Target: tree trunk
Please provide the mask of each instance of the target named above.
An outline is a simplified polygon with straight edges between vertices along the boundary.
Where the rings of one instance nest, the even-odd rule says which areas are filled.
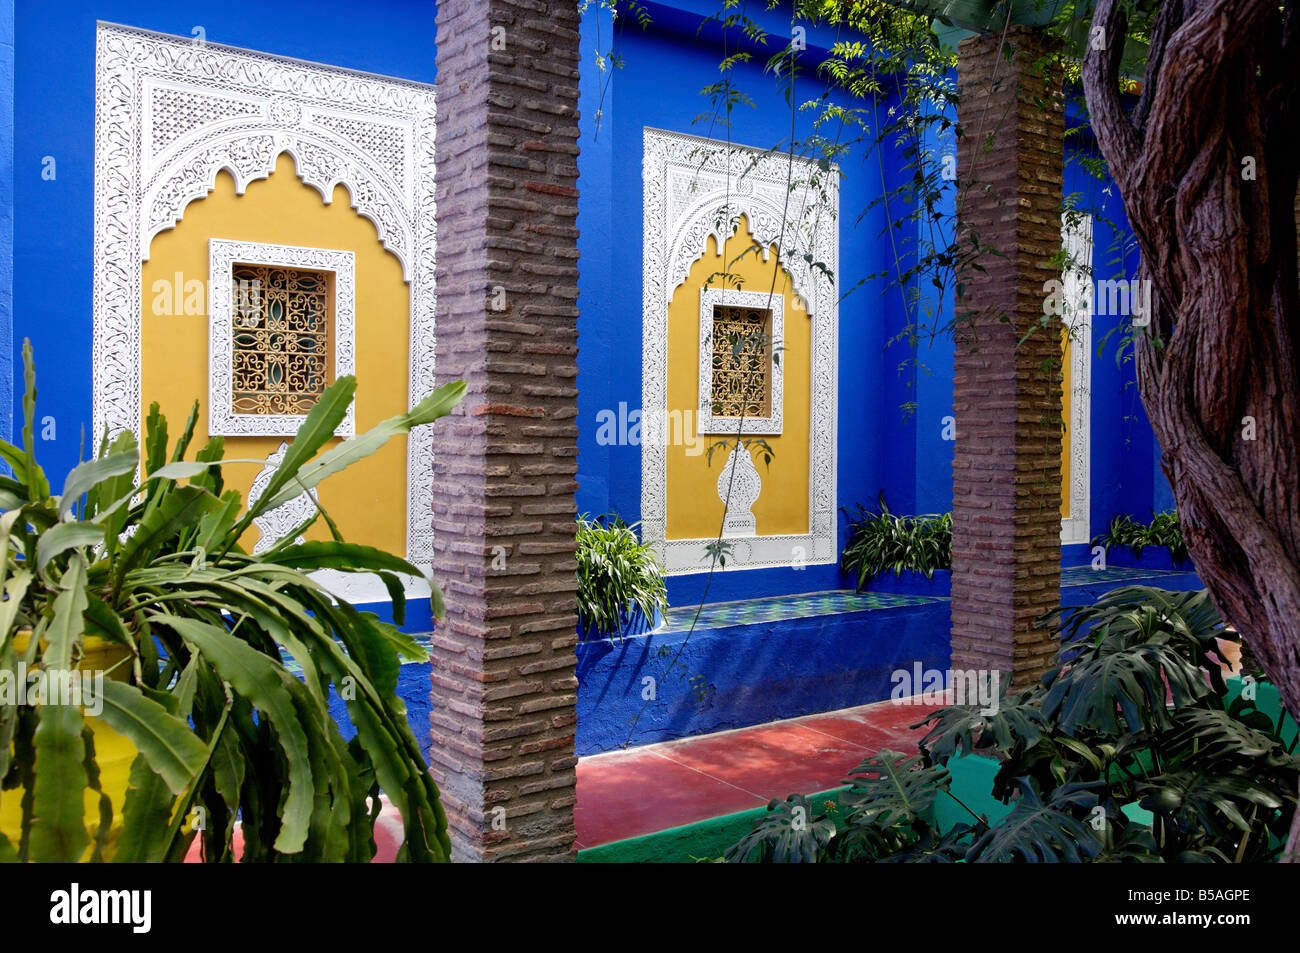
[[[1149,326],[1135,328],[1134,343],[1140,393],[1160,444],[1190,553],[1220,612],[1240,631],[1277,687],[1287,711],[1300,720],[1300,376],[1296,337],[1300,330],[1300,292],[1297,285],[1297,181],[1300,176],[1296,15],[1290,0],[1280,9],[1276,0],[1167,0],[1155,23],[1141,103],[1130,117],[1119,96],[1117,71],[1127,23],[1118,1],[1101,0],[1093,17],[1107,49],[1089,49],[1082,72],[1093,129],[1121,192],[1141,253],[1140,279],[1151,283]],[[1300,861],[1300,814],[1297,810],[1283,860]]]

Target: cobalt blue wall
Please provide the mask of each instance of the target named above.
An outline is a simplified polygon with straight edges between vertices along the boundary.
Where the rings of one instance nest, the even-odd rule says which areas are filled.
[[[630,521],[640,518],[641,470],[639,446],[598,446],[596,418],[600,410],[638,409],[641,399],[642,136],[646,126],[723,139],[727,130],[708,120],[691,122],[711,106],[700,90],[719,80],[718,64],[724,55],[717,28],[702,23],[718,6],[707,0],[680,0],[675,4],[649,3],[650,28],[624,23],[617,45],[626,67],[602,76],[592,66],[593,50],[609,50],[612,25],[602,12],[592,9],[584,19],[580,177],[579,460],[579,510],[594,514],[615,511]],[[911,466],[888,466],[889,459],[914,455],[914,424],[905,420],[900,406],[912,397],[911,378],[898,372],[902,350],[884,348],[902,324],[899,297],[881,295],[879,286],[866,285],[846,296],[839,314],[839,445],[837,499],[841,505],[874,501],[880,489],[902,511],[915,505],[915,484]],[[858,153],[841,162],[839,283],[843,295],[866,274],[894,269],[880,209],[858,217],[883,190],[876,156],[865,164]],[[759,107],[739,106],[733,115],[732,142],[762,148],[789,143],[791,111],[762,64],[784,41],[775,39],[755,50],[753,62],[736,68],[736,83]],[[841,587],[837,566],[716,573],[709,590],[709,601]],[[704,574],[671,578],[669,600],[681,604],[701,597]],[[747,12],[774,36],[789,36],[788,13],[751,9]],[[827,31],[809,30],[806,71],[833,39]],[[826,85],[805,72],[795,91],[799,101],[817,95]],[[897,187],[898,163],[887,155],[884,176],[889,188]],[[808,137],[810,113],[798,115],[795,139]],[[741,42],[734,30],[727,41],[733,53]]]
[[[431,83],[435,73],[435,4],[430,0],[396,0],[364,6],[364,17],[349,0],[235,0],[189,8],[162,0],[17,0],[14,186],[14,282],[12,348],[5,356],[17,353],[25,336],[32,339],[41,385],[38,417],[54,416],[56,438],[39,447],[40,459],[56,488],[79,457],[83,428],[91,446],[91,332],[95,30],[97,19],[188,37],[201,25],[208,41]],[[56,178],[44,181],[41,174],[45,156],[55,159]],[[13,407],[21,415],[20,393],[15,393]],[[0,324],[1,345],[11,338]]]
[[[0,4],[0,394],[7,395],[13,391],[13,338],[13,245],[14,59],[14,0],[3,0]],[[0,414],[0,438],[9,439],[12,433],[12,418],[7,406]]]
[[[712,107],[700,90],[717,81],[725,44],[718,28],[706,20],[718,7],[707,0],[648,3],[649,29],[624,22],[616,38],[608,17],[593,10],[584,19],[584,49],[607,51],[612,43],[625,60],[625,69],[599,73],[584,59],[580,212],[579,509],[593,514],[614,511],[632,521],[640,516],[640,447],[597,445],[595,438],[597,413],[641,406],[641,134],[645,125],[721,139],[728,133],[713,122],[692,122]],[[908,322],[901,296],[881,279],[858,285],[863,276],[896,268],[882,208],[858,217],[887,188],[897,188],[905,174],[899,156],[885,150],[883,175],[874,156],[859,148],[842,165],[840,232],[839,419],[837,504],[874,503],[881,489],[896,512],[943,512],[951,508],[952,441],[943,439],[944,418],[951,414],[953,344],[949,334],[921,340],[915,362],[905,343],[892,340]],[[1143,516],[1161,507],[1163,478],[1152,470],[1154,444],[1134,381],[1131,362],[1116,362],[1121,316],[1100,316],[1093,325],[1091,533],[1100,533],[1117,511]],[[751,48],[754,61],[735,67],[736,83],[759,107],[739,106],[733,116],[732,141],[762,148],[784,143],[789,135],[789,107],[761,66],[790,30],[787,12],[746,10],[773,38],[766,47],[747,48],[735,29],[726,36],[726,54]],[[1131,275],[1137,263],[1118,190],[1088,173],[1080,159],[1096,151],[1085,129],[1068,140],[1065,193],[1079,207],[1099,211],[1094,226],[1096,279]],[[846,583],[834,565],[805,568],[716,573],[707,591],[708,602],[838,587]],[[952,311],[952,298],[921,284],[919,306],[922,320],[942,326]],[[668,596],[675,605],[698,600],[705,595],[705,574],[671,577]],[[834,38],[816,29],[809,31],[805,67],[810,69]],[[795,99],[810,99],[824,87],[809,75]],[[925,146],[940,156],[952,150],[932,129]],[[1088,545],[1066,547],[1066,563],[1086,561]],[[795,138],[806,137],[808,113],[798,116]],[[841,518],[838,546],[845,542],[845,523]],[[953,190],[944,197],[951,215]],[[1068,118],[1077,127],[1077,109]]]

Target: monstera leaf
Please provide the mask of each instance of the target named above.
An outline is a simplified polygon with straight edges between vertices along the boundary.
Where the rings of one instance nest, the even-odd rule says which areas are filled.
[[[768,813],[756,821],[753,830],[725,852],[725,860],[730,863],[760,862],[783,863],[815,863],[819,861],[821,853],[836,835],[835,823],[816,808],[805,796],[795,794],[782,801],[774,799],[768,805]]]
[[[1100,835],[1086,822],[1059,806],[1043,801],[1036,784],[1027,780],[1022,785],[1021,794],[1011,812],[992,826],[974,842],[966,856],[967,861],[983,863],[1018,862],[1081,862],[1094,860],[1104,847]]]
[[[1038,699],[1027,691],[1014,695],[1005,696],[995,711],[986,714],[979,706],[949,706],[934,713],[914,727],[930,724],[928,732],[918,744],[935,763],[945,764],[953,757],[985,751],[992,748],[1005,751],[1036,744],[1044,729],[1043,717]]]

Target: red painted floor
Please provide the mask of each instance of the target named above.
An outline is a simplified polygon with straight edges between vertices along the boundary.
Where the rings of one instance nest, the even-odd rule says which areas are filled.
[[[913,754],[924,729],[910,728],[940,706],[886,702],[582,758],[577,768],[576,828],[579,848],[592,847],[762,805],[792,793],[812,793],[839,786],[846,773],[868,755],[887,748]]]
[[[940,705],[886,702],[583,758],[577,766],[576,828],[579,849],[645,834],[759,806],[792,793],[810,794],[839,786],[846,773],[868,755],[887,748],[911,754],[925,730],[910,728]],[[391,864],[404,835],[399,812],[383,797],[383,809],[375,831],[378,853],[372,862]],[[185,861],[199,861],[199,842],[195,841]],[[234,834],[236,855],[242,852],[242,833],[237,826]]]

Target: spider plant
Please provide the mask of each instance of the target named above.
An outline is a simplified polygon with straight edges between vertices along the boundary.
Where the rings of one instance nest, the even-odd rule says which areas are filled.
[[[0,833],[0,859],[24,861],[179,861],[198,835],[207,862],[235,860],[232,835],[236,816],[242,824],[243,861],[369,861],[381,790],[400,811],[405,828],[404,861],[446,861],[450,847],[438,794],[396,691],[399,657],[425,657],[412,637],[334,597],[306,574],[317,569],[375,573],[386,583],[400,625],[406,606],[399,574],[420,574],[407,560],[345,540],[322,508],[268,550],[253,555],[243,539],[256,517],[293,499],[376,450],[391,438],[446,415],[464,395],[464,383],[445,384],[409,412],[325,450],[354,396],[356,381],[344,376],[327,388],[305,420],[259,499],[245,511],[240,493],[222,485],[223,438],[215,437],[187,460],[198,415],[198,403],[173,443],[155,404],[145,422],[143,452],[130,431],[102,441],[97,456],[74,467],[56,495],[36,459],[33,437],[36,389],[30,345],[26,345],[23,447],[0,442],[11,476],[0,477],[0,673],[13,673],[17,664],[50,672],[73,669],[92,639],[114,645],[124,658],[121,680],[104,680],[101,719],[137,751],[120,801],[111,800],[94,749],[101,737],[74,704],[0,707],[0,799],[21,799],[20,829]],[[346,743],[328,712],[331,689],[343,699],[358,734]],[[294,543],[317,519],[325,520],[331,540]],[[88,818],[83,794],[99,809]],[[441,598],[435,586],[434,612],[441,615]]]
[[[617,516],[609,515],[590,520],[583,514],[578,518],[576,533],[579,590],[577,595],[579,623],[586,633],[603,633],[615,638],[620,634],[629,614],[636,609],[652,624],[658,613],[667,608],[666,587],[661,563],[653,548],[639,539],[636,532],[637,524],[629,525]]]
[[[918,516],[900,516],[890,513],[882,491],[879,497],[879,512],[871,512],[858,505],[854,511],[844,510],[849,519],[850,538],[842,553],[840,563],[841,571],[855,578],[855,588],[859,591],[878,573],[890,571],[899,576],[905,570],[923,572],[929,579],[936,570],[948,570],[951,566],[952,523],[950,514]]]

